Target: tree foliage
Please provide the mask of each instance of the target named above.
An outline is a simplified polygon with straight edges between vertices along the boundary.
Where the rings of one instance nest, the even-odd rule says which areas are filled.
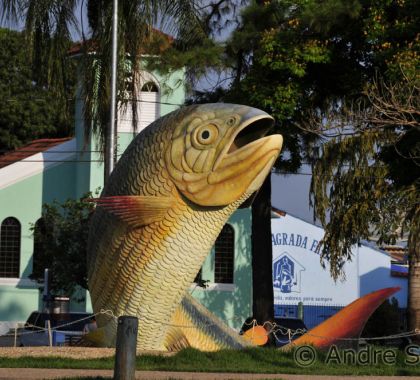
[[[27,45],[24,34],[6,29],[0,29],[0,95],[2,99],[2,106],[0,110],[0,151],[9,150],[16,148],[34,139],[46,137],[57,137],[68,136],[73,131],[73,116],[68,117],[63,113],[62,101],[55,96],[45,85],[45,83],[36,79],[28,58]],[[74,71],[70,65],[68,74],[68,86],[67,90],[70,94],[75,81]],[[75,104],[65,98],[66,106]]]
[[[278,169],[294,171],[304,163],[311,163],[313,168],[311,198],[316,218],[320,219],[326,232],[323,242],[322,263],[329,262],[332,277],[337,278],[342,274],[342,262],[351,258],[351,249],[354,244],[374,236],[378,242],[393,242],[403,231],[410,234],[411,257],[418,257],[419,235],[418,227],[419,213],[419,124],[418,101],[419,33],[418,29],[420,8],[415,0],[334,0],[318,1],[297,0],[291,1],[254,1],[243,10],[240,24],[226,46],[226,63],[231,67],[233,80],[230,88],[225,91],[219,89],[208,96],[249,105],[264,109],[277,119],[276,130],[284,135],[284,149],[276,165]],[[266,281],[271,281],[267,268]],[[420,292],[417,287],[412,296]]]
[[[234,79],[230,88],[223,96],[224,100],[251,105],[265,110],[276,118],[276,131],[284,136],[284,144],[283,151],[276,163],[275,168],[294,172],[304,163],[311,159],[313,145],[319,137],[303,131],[295,126],[305,120],[304,112],[315,107],[323,107],[328,98],[339,98],[350,89],[354,92],[360,88],[361,75],[354,67],[354,63],[347,58],[347,47],[327,40],[327,36],[332,34],[331,29],[338,34],[351,34],[353,29],[346,27],[354,20],[358,7],[354,8],[355,2],[324,2],[322,6],[316,7],[317,1],[270,1],[260,2],[253,2],[243,11],[241,25],[236,29],[226,47],[227,61],[231,65]],[[262,191],[253,203],[253,240],[268,242],[263,246],[253,248],[254,317],[262,322],[273,317],[273,303],[271,266],[272,250],[269,231],[271,219],[269,191]],[[329,27],[323,22],[315,23],[314,11],[327,18]],[[265,263],[265,265],[255,265],[255,261]],[[269,183],[262,188],[269,188]]]
[[[329,260],[333,277],[340,276],[342,260],[351,257],[351,246],[375,232],[380,241],[394,241],[399,227],[409,227],[416,211],[412,207],[418,203],[418,140],[418,87],[419,7],[416,1],[358,1],[327,0],[322,2],[312,1],[253,2],[242,14],[242,24],[234,33],[226,49],[235,65],[236,80],[223,98],[252,105],[266,110],[276,118],[278,131],[285,136],[285,150],[276,164],[277,168],[295,170],[304,162],[313,162],[312,198],[316,217],[320,219],[326,229],[322,257]]]
[[[418,328],[420,321],[420,159],[420,130],[418,104],[420,83],[418,73],[419,63],[420,36],[418,28],[420,15],[420,7],[416,1],[371,1],[358,18],[363,20],[361,32],[366,51],[366,57],[362,64],[375,72],[366,78],[359,96],[354,99],[344,99],[339,107],[331,108],[329,113],[318,111],[317,122],[313,123],[313,128],[324,133],[327,139],[318,151],[318,158],[313,165],[312,193],[315,215],[322,220],[325,230],[321,257],[330,261],[332,275],[336,278],[342,273],[340,263],[343,258],[351,258],[351,247],[362,239],[375,239],[379,243],[395,243],[397,238],[407,238],[410,269],[409,282],[409,315],[410,329]]]
[[[351,99],[344,99],[343,104],[328,112],[319,112],[312,125],[314,130],[321,131],[328,138],[319,149],[319,156],[313,166],[312,192],[315,215],[320,218],[326,230],[323,242],[322,256],[331,262],[332,273],[336,278],[340,273],[339,261],[342,257],[350,259],[352,245],[373,237],[379,243],[393,243],[404,234],[419,235],[420,231],[413,229],[415,220],[419,218],[420,188],[420,129],[418,107],[419,85],[418,71],[419,61],[419,34],[416,26],[419,22],[420,11],[417,3],[412,1],[372,2],[360,17],[363,21],[361,33],[368,58],[362,62],[364,66],[371,66],[373,74],[366,79],[358,96]]]
[[[123,106],[136,105],[131,107],[133,124],[137,124],[138,116],[139,87],[142,72],[146,67],[163,70],[167,72],[176,68],[180,68],[191,61],[191,57],[197,56],[190,48],[193,43],[205,41],[204,30],[198,16],[199,12],[195,3],[191,1],[118,1],[118,66],[117,70],[118,82],[118,87],[117,91],[119,104]],[[105,137],[109,122],[111,69],[112,25],[113,2],[108,0],[91,0],[87,4],[89,26],[91,31],[90,42],[83,45],[83,60],[85,116],[88,125],[92,125],[92,131],[97,133],[100,138],[100,147],[106,144]],[[166,35],[155,29],[157,26],[173,36]],[[144,55],[148,55],[148,59],[144,59]],[[180,53],[187,51],[185,55]]]
[[[277,122],[277,129],[285,136],[285,149],[277,164],[278,168],[293,171],[297,170],[303,162],[308,161],[312,152],[313,144],[317,139],[313,134],[303,132],[295,126],[305,121],[307,110],[318,108],[325,109],[327,105],[346,96],[354,96],[360,92],[366,77],[370,75],[371,68],[363,68],[363,61],[366,51],[358,41],[358,15],[362,7],[357,0],[351,1],[330,0],[319,5],[316,1],[278,1],[253,2],[242,11],[240,24],[226,44],[224,60],[226,66],[231,68],[233,80],[230,88],[222,93],[218,90],[219,99],[252,105],[265,110],[274,116]],[[349,47],[349,41],[356,42]]]
[[[45,267],[51,270],[50,289],[53,295],[72,295],[78,286],[87,289],[87,243],[90,217],[95,205],[86,201],[92,194],[87,194],[79,200],[69,199],[63,203],[54,202],[50,204],[44,204],[41,219],[31,228],[34,234],[35,246],[33,272],[29,277],[42,281]]]

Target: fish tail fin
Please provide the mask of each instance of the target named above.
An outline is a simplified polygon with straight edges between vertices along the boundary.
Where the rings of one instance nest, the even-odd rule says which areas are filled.
[[[337,343],[341,346],[350,345],[359,338],[367,321],[374,311],[389,297],[399,290],[399,287],[391,287],[378,290],[363,296],[348,305],[337,313],[291,343],[281,348],[286,350],[298,345],[313,345],[318,348],[325,348]]]
[[[227,348],[234,349],[249,347],[251,344],[209,311],[191,296],[188,293],[184,298],[174,314],[171,323],[171,327],[168,331],[165,341],[165,345],[168,349],[179,347],[183,348],[188,347],[196,348],[207,351],[214,351]]]

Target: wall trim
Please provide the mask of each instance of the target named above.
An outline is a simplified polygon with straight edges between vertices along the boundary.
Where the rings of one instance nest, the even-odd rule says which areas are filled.
[[[73,139],[53,147],[43,152],[38,153],[23,159],[0,169],[0,189],[5,188],[25,179],[31,177],[70,159],[75,157],[77,148],[75,137]]]
[[[208,283],[206,288],[199,287],[196,283],[193,283],[190,288],[192,290],[211,291],[221,291],[232,292],[236,290],[236,285],[232,283],[233,284],[221,283]]]
[[[38,288],[39,286],[37,282],[33,280],[26,278],[1,278],[0,276],[0,286],[6,286],[21,287],[25,287]]]

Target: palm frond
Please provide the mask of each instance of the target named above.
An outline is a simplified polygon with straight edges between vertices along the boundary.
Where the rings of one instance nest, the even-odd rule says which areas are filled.
[[[153,55],[151,49],[156,38],[163,35],[155,29],[164,27],[165,32],[177,36],[181,35],[186,36],[189,32],[196,40],[198,35],[204,35],[204,30],[200,24],[199,11],[194,1],[154,1],[140,0],[134,1],[120,0],[118,12],[118,66],[117,70],[118,82],[118,103],[124,107],[131,106],[133,125],[133,130],[136,126],[137,121],[139,86],[141,73],[145,66],[144,55]],[[84,63],[85,87],[84,97],[86,101],[85,114],[86,125],[90,125],[93,132],[98,134],[100,139],[100,146],[104,146],[106,133],[109,123],[110,90],[109,89],[111,64],[112,10],[112,0],[107,0],[89,1],[88,6],[89,24],[92,29],[92,39],[95,45],[95,53],[85,51]],[[94,62],[101,60],[100,66]],[[164,39],[171,39],[167,35]],[[186,24],[190,26],[187,30]]]
[[[140,75],[145,66],[145,54],[150,62],[160,49],[153,50],[157,43],[166,39],[166,45],[175,38],[185,41],[179,47],[186,49],[199,44],[206,38],[207,32],[201,21],[199,2],[183,0],[119,0],[118,17],[118,103],[124,105],[131,103],[133,127],[137,126],[138,110],[137,104],[139,91]],[[33,62],[34,76],[38,85],[46,87],[64,99],[69,95],[65,93],[66,83],[66,73],[70,63],[67,54],[72,30],[78,29],[78,19],[75,15],[81,4],[81,0],[3,0],[1,9],[3,18],[22,17],[25,21],[25,30],[28,40],[29,53]],[[86,0],[86,7],[90,32],[91,46],[95,47],[93,52],[84,45],[82,59],[84,112],[86,137],[89,137],[91,131],[99,135],[100,147],[104,146],[106,133],[109,123],[112,32],[112,0]],[[156,31],[156,27],[173,36],[166,36]]]

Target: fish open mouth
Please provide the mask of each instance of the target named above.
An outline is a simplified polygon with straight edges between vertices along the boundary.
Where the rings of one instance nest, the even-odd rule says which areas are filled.
[[[232,153],[245,146],[261,138],[266,136],[273,126],[274,122],[272,118],[264,115],[262,118],[256,120],[242,126],[242,127],[236,135],[228,150],[228,154]]]
[[[273,117],[260,110],[252,109],[241,119],[242,123],[234,130],[228,139],[224,149],[219,156],[213,168],[213,171],[207,176],[207,184],[210,185],[208,192],[211,191],[218,196],[213,198],[213,205],[225,205],[232,202],[235,199],[239,199],[242,195],[253,193],[259,189],[279,154],[282,144],[282,136],[277,134],[271,135],[267,135],[273,125]]]
[[[259,110],[253,109],[248,114],[244,116],[240,125],[231,136],[225,147],[214,164],[213,171],[215,171],[221,166],[230,165],[230,162],[240,161],[246,158],[246,156],[252,155],[253,151],[258,150],[258,147],[262,147],[266,141],[270,139],[269,133],[273,126],[274,120],[271,116]]]

